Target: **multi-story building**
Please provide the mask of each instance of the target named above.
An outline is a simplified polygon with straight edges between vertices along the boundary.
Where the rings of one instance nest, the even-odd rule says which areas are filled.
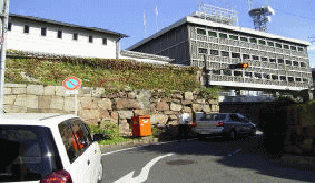
[[[49,54],[82,57],[118,59],[120,54],[120,49],[119,42],[121,38],[128,37],[127,35],[114,32],[104,29],[93,27],[87,27],[65,23],[58,21],[35,17],[10,14],[9,19],[7,39],[7,49],[23,51],[33,53],[45,53]]]
[[[127,50],[167,56],[175,60],[176,63],[191,66],[204,67],[206,61],[208,67],[211,71],[208,76],[210,86],[222,86],[229,89],[244,90],[273,91],[295,91],[304,89],[313,84],[312,73],[309,66],[307,47],[311,44],[308,42],[264,32],[260,32],[253,29],[235,26],[230,24],[229,21],[214,21],[215,17],[200,16],[200,12],[183,18],[172,25],[161,30],[155,34],[128,48]],[[229,63],[248,62],[250,68],[241,70],[240,69],[230,70],[231,69],[220,70],[228,67]]]

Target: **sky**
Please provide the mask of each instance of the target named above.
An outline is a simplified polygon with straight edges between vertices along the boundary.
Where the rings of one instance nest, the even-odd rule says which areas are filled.
[[[96,27],[128,35],[129,37],[122,39],[120,43],[121,49],[126,49],[147,37],[168,26],[180,19],[191,14],[198,9],[199,0],[10,0],[9,7],[10,13],[28,16],[32,16],[60,21],[81,26]],[[275,15],[271,17],[271,22],[267,24],[269,33],[311,42],[315,39],[309,38],[315,35],[315,5],[314,0],[252,0],[254,7],[259,7],[267,4],[275,10]],[[232,5],[238,13],[239,26],[243,27],[254,28],[253,20],[248,15],[248,0],[203,0],[203,3],[226,7]],[[315,41],[312,46],[308,47],[310,64],[311,68],[315,67]],[[146,15],[146,27],[144,24],[144,15]],[[157,17],[155,7],[157,7]]]

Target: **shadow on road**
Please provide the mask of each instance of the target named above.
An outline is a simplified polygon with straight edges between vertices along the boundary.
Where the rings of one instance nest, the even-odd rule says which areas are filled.
[[[228,141],[221,137],[208,138],[202,141],[194,139],[186,140],[181,140],[181,142],[173,142],[156,145],[145,146],[138,149],[138,151],[150,151],[163,154],[168,153],[175,153],[178,155],[211,156],[215,156],[215,162],[225,166],[237,168],[244,168],[254,170],[258,174],[293,180],[298,181],[315,182],[315,167],[309,167],[286,165],[279,159],[271,159],[263,146],[263,138],[261,134],[254,137],[242,137],[234,141]],[[237,152],[234,154],[231,152]]]

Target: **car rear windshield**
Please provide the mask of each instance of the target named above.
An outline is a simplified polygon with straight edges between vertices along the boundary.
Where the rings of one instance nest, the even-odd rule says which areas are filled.
[[[62,169],[61,161],[58,153],[57,148],[52,136],[49,128],[39,126],[29,125],[0,125],[0,146],[1,152],[0,175],[0,182],[7,181],[37,181],[41,179],[50,173]]]

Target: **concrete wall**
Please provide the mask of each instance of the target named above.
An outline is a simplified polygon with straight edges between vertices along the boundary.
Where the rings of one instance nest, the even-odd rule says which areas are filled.
[[[78,111],[78,115],[85,121],[89,123],[97,124],[97,122],[102,122],[109,121],[113,123],[118,123],[120,127],[120,133],[123,135],[130,135],[129,120],[133,115],[151,115],[151,124],[172,125],[177,124],[177,115],[182,108],[192,115],[193,112],[219,112],[218,99],[211,99],[203,98],[196,92],[183,92],[175,91],[168,97],[163,97],[163,91],[145,90],[129,91],[105,94],[105,88],[93,88],[83,87],[78,89],[77,105]],[[10,113],[70,113],[74,114],[75,108],[75,97],[66,94],[66,89],[61,86],[28,85],[20,84],[6,84],[4,91],[4,106],[5,112]]]
[[[11,18],[11,25],[12,23],[11,31],[8,31],[7,39],[8,39],[7,49],[18,50],[22,51],[35,52],[41,52],[57,54],[73,55],[84,56],[88,56],[96,58],[101,58],[116,59],[116,43],[119,37],[112,35],[108,34],[89,31],[77,28],[64,27],[60,26],[41,23],[29,20],[19,19],[15,18]],[[47,27],[47,32],[46,36],[41,36],[41,27]],[[29,33],[23,33],[25,25],[29,25]],[[78,33],[78,41],[73,40],[73,33]],[[58,38],[57,35],[58,30],[62,30],[62,38]],[[102,45],[102,38],[107,38],[107,45]],[[89,35],[93,35],[93,43],[89,43]]]

